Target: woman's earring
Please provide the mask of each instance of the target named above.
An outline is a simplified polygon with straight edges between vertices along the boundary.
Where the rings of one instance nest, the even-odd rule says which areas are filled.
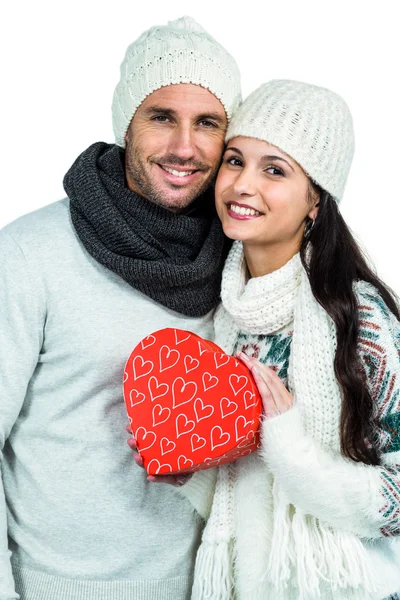
[[[307,222],[307,223],[304,230],[304,237],[308,237],[315,223],[315,220],[311,219]]]

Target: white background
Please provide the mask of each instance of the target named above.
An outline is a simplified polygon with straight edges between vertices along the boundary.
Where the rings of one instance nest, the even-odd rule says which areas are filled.
[[[270,78],[293,78],[328,87],[340,93],[349,104],[354,117],[357,147],[352,169],[342,205],[342,213],[375,264],[382,278],[400,294],[399,162],[400,116],[400,20],[396,13],[397,0],[252,0],[218,1],[200,0],[196,2],[145,0],[79,0],[27,1],[9,0],[0,15],[1,107],[0,114],[1,150],[0,227],[21,215],[63,197],[62,178],[76,156],[94,141],[113,141],[110,109],[113,91],[119,76],[119,67],[127,47],[146,28],[188,14],[194,17],[235,56],[241,69],[244,96]]]

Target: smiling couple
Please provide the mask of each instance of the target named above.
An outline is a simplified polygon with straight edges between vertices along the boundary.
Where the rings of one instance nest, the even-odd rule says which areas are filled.
[[[0,600],[46,600],[357,600],[395,598],[400,590],[400,334],[397,298],[369,267],[338,210],[355,149],[352,119],[346,103],[332,91],[302,82],[282,80],[266,81],[241,104],[239,73],[234,59],[193,19],[186,17],[143,33],[127,50],[112,106],[115,144],[95,143],[79,156],[63,180],[67,198],[19,219],[0,232],[1,369],[0,456],[4,493],[0,497]],[[261,450],[231,464],[197,473],[183,482],[174,477],[145,477],[124,441],[125,416],[121,385],[126,356],[143,337],[162,327],[184,328],[212,340],[245,363],[252,372],[264,403]]]

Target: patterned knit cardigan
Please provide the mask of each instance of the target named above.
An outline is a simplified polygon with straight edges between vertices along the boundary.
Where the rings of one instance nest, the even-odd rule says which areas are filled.
[[[293,409],[281,417],[264,422],[264,434],[269,436],[268,453],[266,448],[261,450],[260,456],[285,486],[288,494],[296,496],[296,487],[301,479],[307,479],[308,496],[303,487],[301,496],[302,510],[311,514],[323,514],[325,522],[334,527],[346,527],[346,522],[338,522],[342,514],[352,521],[351,528],[356,531],[360,511],[370,516],[369,526],[374,535],[367,544],[373,559],[379,566],[383,581],[386,576],[397,583],[389,589],[392,598],[398,598],[396,592],[400,592],[400,325],[390,312],[380,297],[367,286],[359,294],[359,317],[360,323],[359,352],[366,374],[368,386],[375,405],[375,444],[382,457],[382,467],[364,467],[378,470],[380,485],[376,490],[378,511],[373,515],[368,501],[356,493],[357,487],[353,480],[349,486],[349,472],[344,465],[328,456],[322,456],[314,451],[312,443],[302,430],[297,409]],[[282,380],[286,382],[291,343],[291,333],[290,326],[273,335],[254,335],[240,333],[237,339],[236,349],[242,350],[277,370]],[[207,471],[197,473],[179,492],[185,495],[204,519],[208,518],[211,509],[215,479],[215,468]],[[249,561],[256,557],[257,521],[253,515],[255,530],[249,548]],[[247,590],[251,597],[251,584],[246,589],[246,582],[240,581],[240,589]],[[313,492],[313,477],[316,488],[324,489],[323,495]],[[215,339],[223,347],[223,340]],[[310,456],[313,463],[310,469]]]

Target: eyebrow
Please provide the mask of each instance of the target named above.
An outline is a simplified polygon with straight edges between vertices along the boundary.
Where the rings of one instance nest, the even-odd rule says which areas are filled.
[[[295,172],[291,164],[286,160],[282,157],[274,155],[263,155],[260,160],[263,161],[282,161],[286,163],[291,169],[294,173]],[[230,150],[235,152],[239,154],[239,155],[243,157],[243,153],[237,148],[230,146],[226,148],[226,151]]]
[[[176,117],[177,115],[176,111],[172,109],[159,106],[152,106],[145,110],[148,115],[155,114],[162,114],[166,116]],[[196,120],[213,120],[217,122],[222,125],[225,123],[224,118],[217,113],[203,113],[196,116]]]

